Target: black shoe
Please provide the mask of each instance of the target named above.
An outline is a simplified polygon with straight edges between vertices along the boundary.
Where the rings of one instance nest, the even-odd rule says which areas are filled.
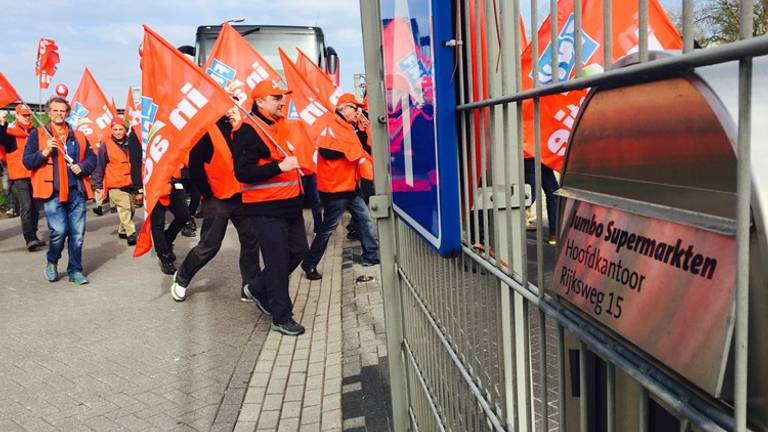
[[[319,273],[315,267],[312,268],[307,270],[307,269],[304,270],[306,278],[309,280],[318,280],[322,279],[322,274]]]
[[[158,257],[160,262],[161,270],[164,274],[171,275],[177,272],[177,270],[174,263],[167,254],[163,254]]]
[[[126,237],[128,247],[129,246],[133,246],[136,245],[137,239],[137,237],[136,233]]]
[[[101,206],[97,206],[92,209],[92,211],[98,216],[103,216],[104,214],[103,208]]]
[[[117,213],[117,207],[110,207],[110,213]]]
[[[124,240],[128,238],[128,236],[124,233],[118,233],[118,236],[119,238]]]
[[[193,219],[195,218],[191,218],[187,224],[192,230],[196,230],[197,229],[197,225],[195,220]]]
[[[196,235],[196,230],[191,227],[189,223],[183,227],[181,231],[181,235],[187,237],[195,237]]]
[[[362,262],[362,266],[365,267],[374,266],[380,264],[380,260],[377,258],[378,259],[368,261],[364,260]]]
[[[272,323],[271,327],[272,329],[285,335],[293,336],[297,336],[302,334],[305,332],[305,328],[300,324],[295,321],[292,318],[282,323]]]
[[[272,316],[271,311],[266,307],[266,303],[262,300],[258,298],[251,292],[248,284],[243,286],[241,293],[241,301],[248,302],[254,302],[261,312],[267,315]]]
[[[26,247],[29,252],[33,252],[38,250],[38,249],[41,245],[39,240],[31,240],[26,242]]]

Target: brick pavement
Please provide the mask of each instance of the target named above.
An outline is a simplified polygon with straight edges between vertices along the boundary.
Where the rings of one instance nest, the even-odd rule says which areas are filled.
[[[378,267],[366,268],[353,263],[352,242],[343,240],[342,227],[332,239],[322,264],[323,280],[310,282],[296,272],[290,281],[297,319],[307,327],[307,333],[299,338],[285,337],[269,330],[270,321],[251,304],[239,302],[236,236],[230,231],[220,253],[193,281],[188,299],[182,303],[173,302],[168,293],[170,277],[161,274],[154,255],[135,260],[116,235],[117,216],[96,217],[89,213],[84,255],[86,272],[93,283],[78,288],[64,280],[51,284],[42,280],[43,252],[27,253],[21,240],[17,219],[0,220],[0,367],[0,431],[127,431],[334,430],[388,430],[389,420],[382,302],[378,282]],[[175,244],[181,258],[198,240],[180,237]],[[364,273],[377,277],[371,282],[355,283],[356,277]]]

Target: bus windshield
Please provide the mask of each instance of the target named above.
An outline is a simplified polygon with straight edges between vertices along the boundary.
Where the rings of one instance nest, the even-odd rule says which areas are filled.
[[[287,29],[283,31],[272,30],[266,31],[257,31],[244,35],[250,43],[268,62],[280,75],[284,77],[283,68],[279,56],[278,47],[282,48],[290,58],[295,59],[297,47],[322,67],[322,41],[314,32],[297,32]],[[196,49],[198,65],[204,64],[215,43],[217,35],[206,35],[199,36]]]

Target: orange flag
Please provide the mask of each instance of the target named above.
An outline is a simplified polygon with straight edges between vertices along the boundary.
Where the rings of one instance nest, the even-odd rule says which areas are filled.
[[[92,145],[96,147],[111,134],[110,124],[116,113],[97,83],[90,70],[86,67],[77,89],[71,100],[72,109],[67,119],[71,127],[83,133]]]
[[[553,169],[561,170],[569,136],[588,90],[584,89],[540,98],[541,140],[540,145],[543,163]],[[583,0],[582,64],[586,71],[602,71],[604,66],[602,43],[603,39],[602,0]],[[612,61],[638,51],[638,2],[614,2],[614,10],[612,15],[613,37]],[[558,7],[558,56],[559,64],[557,73],[560,81],[570,79],[575,76],[574,39],[574,8],[572,0],[560,0]],[[680,36],[657,0],[650,0],[649,5],[649,50],[681,49],[683,45]],[[552,83],[550,34],[551,16],[544,21],[538,33],[539,45],[544,48],[538,60],[539,64],[538,81],[542,84]],[[529,155],[534,155],[533,101],[527,99],[523,105],[525,152]],[[533,87],[532,64],[532,46],[523,53],[522,63],[523,71],[522,83],[525,90]]]
[[[253,102],[251,95],[253,89],[261,81],[270,80],[277,84],[282,81],[280,76],[240,33],[229,24],[225,23],[222,28],[209,57],[203,69],[214,81],[238,98],[238,104],[249,110]]]
[[[334,110],[339,97],[343,94],[343,91],[307,56],[298,48],[298,56],[295,65],[297,70],[320,98],[321,102],[330,110]]]
[[[320,134],[335,117],[334,111],[330,109],[322,103],[321,98],[309,84],[304,79],[291,60],[280,48],[279,53],[288,87],[292,92],[289,110],[289,117],[294,116],[300,118],[307,128],[307,131],[311,139],[316,140]]]
[[[7,105],[12,102],[19,101],[21,100],[14,88],[0,71],[0,107],[3,107]]]
[[[128,122],[131,130],[136,135],[139,140],[141,140],[141,107],[134,102],[133,93],[133,89],[129,87],[124,111],[124,115]]]
[[[58,47],[55,41],[51,39],[41,38],[39,41],[37,51],[37,57],[35,69],[35,73],[38,78],[38,84],[40,89],[46,89],[48,88],[57,69],[57,66],[60,61],[58,50]]]
[[[172,176],[206,128],[213,124],[232,106],[233,102],[217,83],[165,40],[145,25],[144,30],[142,65],[142,143],[144,150],[143,178],[147,219],[141,229],[133,255],[138,258],[152,248],[149,219],[154,207],[166,190]]]

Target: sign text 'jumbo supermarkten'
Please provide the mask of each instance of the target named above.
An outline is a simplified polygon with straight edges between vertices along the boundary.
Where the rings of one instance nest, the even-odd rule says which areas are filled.
[[[561,235],[559,253],[552,284],[552,290],[694,383],[713,394],[719,394],[731,334],[735,280],[735,237],[578,201],[568,200],[564,212],[565,223]]]

